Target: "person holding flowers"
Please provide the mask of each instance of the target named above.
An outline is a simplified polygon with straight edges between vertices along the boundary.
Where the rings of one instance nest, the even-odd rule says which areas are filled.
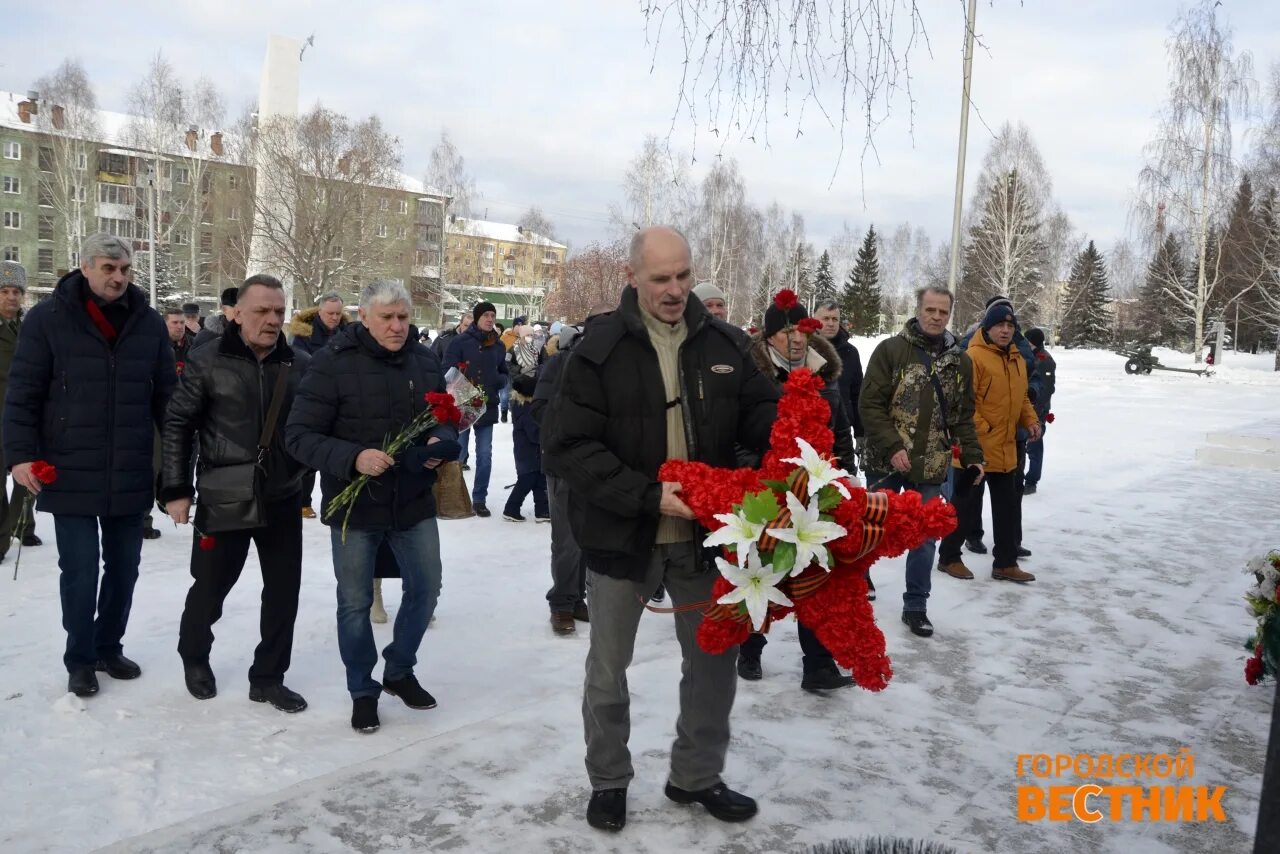
[[[294,457],[320,474],[323,501],[321,521],[330,527],[336,587],[339,650],[346,669],[347,688],[353,701],[352,728],[368,734],[379,729],[378,698],[383,691],[402,699],[411,709],[434,709],[437,700],[419,684],[414,673],[417,651],[440,594],[442,569],[432,486],[439,463],[458,457],[456,407],[448,397],[439,360],[429,348],[410,338],[410,296],[402,283],[381,279],[366,286],[360,298],[359,321],[335,333],[328,347],[316,353],[302,381],[285,429],[286,446]],[[372,677],[378,656],[370,620],[376,555],[385,541],[401,570],[403,594],[391,642],[381,653],[386,662],[381,683]]]
[[[122,653],[141,553],[144,517],[154,498],[153,445],[171,391],[177,381],[173,352],[162,317],[150,307],[143,291],[130,283],[133,250],[129,242],[108,233],[86,236],[80,247],[81,266],[61,278],[49,299],[33,307],[22,324],[10,374],[3,419],[4,458],[16,482],[38,496],[36,509],[53,514],[59,562],[61,603],[67,639],[64,657],[69,691],[83,698],[98,693],[98,669],[117,680],[140,677],[142,669]],[[43,460],[57,469],[56,481],[43,484],[33,470],[33,463]]]
[[[630,720],[627,674],[645,601],[663,583],[677,607],[707,601],[718,574],[704,566],[694,512],[680,499],[681,484],[659,482],[658,470],[667,460],[695,460],[721,467],[734,466],[737,446],[763,453],[776,415],[777,389],[762,375],[727,324],[712,318],[699,300],[691,299],[692,261],[687,239],[672,227],[656,226],[638,231],[631,243],[626,281],[617,310],[594,319],[564,365],[560,388],[544,422],[543,445],[549,468],[567,483],[571,527],[592,574],[588,593],[591,627],[583,701],[587,770],[592,790],[585,817],[593,828],[620,831],[626,823],[627,788],[634,774],[629,748]],[[743,821],[757,814],[756,801],[729,788],[720,778],[730,737],[729,721],[736,685],[734,647],[719,655],[707,653],[696,641],[700,610],[677,613],[676,630],[683,659],[679,714],[665,794],[678,804],[700,803],[720,821]]]
[[[305,699],[282,683],[290,663],[302,568],[302,517],[303,483],[307,470],[286,453],[282,429],[310,357],[290,347],[281,333],[285,322],[285,298],[282,283],[271,275],[258,274],[247,279],[238,294],[236,315],[217,339],[191,350],[181,380],[170,402],[161,433],[162,456],[159,504],[177,525],[188,524],[198,489],[190,569],[193,580],[182,612],[178,645],[187,689],[199,701],[216,696],[216,679],[209,663],[214,624],[220,619],[224,601],[242,572],[251,542],[256,546],[263,577],[259,641],[249,673],[249,699],[293,714],[307,708]],[[201,452],[194,484],[189,462],[198,437]]]
[[[834,346],[821,334],[822,321],[809,316],[792,291],[784,289],[777,294],[764,313],[762,332],[752,337],[751,354],[762,375],[773,379],[780,394],[784,383],[792,371],[806,367],[823,381],[822,395],[830,411],[828,426],[833,431],[835,456],[843,475],[854,476],[857,471],[851,427],[839,384],[844,366]],[[812,629],[802,624],[796,630],[803,654],[802,690],[822,692],[852,686],[853,679],[839,671],[830,651],[819,641]],[[751,633],[741,647],[737,666],[739,677],[749,680],[762,679],[761,654],[768,640],[765,633]],[[751,465],[758,466],[758,458]]]

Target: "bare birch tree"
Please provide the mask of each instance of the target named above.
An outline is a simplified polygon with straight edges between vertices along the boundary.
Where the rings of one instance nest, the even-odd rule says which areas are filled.
[[[1217,264],[1209,257],[1210,231],[1223,221],[1235,186],[1236,169],[1232,157],[1232,118],[1249,110],[1255,86],[1251,54],[1235,54],[1229,29],[1219,26],[1214,0],[1202,0],[1175,19],[1167,46],[1171,69],[1169,95],[1157,135],[1147,147],[1148,164],[1140,174],[1140,189],[1135,211],[1144,222],[1154,222],[1161,207],[1171,230],[1187,233],[1195,248],[1196,275],[1193,281],[1170,288],[1170,297],[1192,321],[1193,333],[1191,348],[1197,362],[1202,361],[1208,308],[1220,283]]]
[[[682,67],[672,125],[683,112],[694,127],[708,129],[723,141],[731,137],[768,143],[770,117],[780,110],[798,135],[804,132],[806,113],[814,109],[825,123],[839,131],[840,146],[835,169],[844,153],[846,127],[855,122],[862,127],[862,155],[873,149],[873,133],[888,116],[901,87],[912,106],[908,68],[911,51],[927,40],[917,0],[642,0],[647,39],[653,46],[653,63],[656,67],[663,38],[677,42],[673,60]]]
[[[35,86],[45,102],[37,117],[38,127],[47,137],[51,160],[41,193],[53,208],[62,230],[66,260],[65,269],[74,269],[83,237],[94,230],[91,215],[96,200],[90,200],[88,194],[94,182],[96,141],[102,137],[96,97],[84,67],[78,59],[68,59],[52,72],[38,79]]]
[[[465,160],[454,143],[447,128],[441,131],[440,139],[432,150],[425,180],[426,184],[443,192],[450,197],[449,212],[461,218],[472,219],[473,204],[477,198],[474,178],[466,168]]]
[[[590,309],[601,303],[615,305],[626,282],[625,270],[628,260],[628,243],[620,240],[609,244],[593,243],[568,259],[562,278],[547,296],[545,307],[547,316],[561,319],[571,324],[584,321]]]
[[[622,206],[611,206],[610,217],[619,239],[628,240],[634,231],[657,224],[664,224],[686,229],[697,201],[697,187],[690,175],[688,159],[685,155],[672,152],[667,144],[654,135],[647,135],[644,140],[640,151],[630,163],[623,179],[624,200]]]
[[[280,271],[304,296],[303,302],[311,302],[326,289],[352,294],[361,282],[388,271],[384,251],[389,218],[388,189],[401,187],[401,142],[385,130],[376,115],[356,122],[319,105],[299,118],[275,118],[258,128],[254,141],[260,160],[273,173],[270,181],[261,181],[254,196],[255,236],[264,240]]]

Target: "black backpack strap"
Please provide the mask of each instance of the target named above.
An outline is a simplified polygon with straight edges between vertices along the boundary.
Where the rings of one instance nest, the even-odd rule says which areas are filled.
[[[287,386],[290,363],[285,361],[280,367],[274,387],[272,396],[258,443],[258,457],[260,463],[264,458],[269,448],[283,405]]]

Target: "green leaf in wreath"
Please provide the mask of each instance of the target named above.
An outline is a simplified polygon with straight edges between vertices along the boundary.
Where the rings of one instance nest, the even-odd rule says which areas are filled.
[[[780,508],[773,491],[765,490],[760,492],[745,495],[742,502],[742,512],[744,517],[755,523],[766,523],[772,521],[779,512]]]
[[[789,487],[788,482],[776,480],[765,480],[761,483],[777,493],[785,493],[789,491]]]
[[[795,544],[787,542],[779,542],[777,546],[773,551],[771,563],[775,571],[790,571],[794,566],[797,555],[797,550]]]
[[[821,512],[829,512],[838,506],[844,497],[833,487],[829,485],[822,488],[819,492],[819,508]]]

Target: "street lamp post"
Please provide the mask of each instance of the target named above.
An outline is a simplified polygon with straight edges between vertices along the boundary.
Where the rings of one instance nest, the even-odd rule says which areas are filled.
[[[976,0],[969,0],[966,18],[966,27],[963,66],[962,101],[957,162],[957,169],[951,241],[950,266],[948,284],[950,290],[955,294],[958,264],[966,155],[968,122],[970,99],[974,34],[976,23]]]

